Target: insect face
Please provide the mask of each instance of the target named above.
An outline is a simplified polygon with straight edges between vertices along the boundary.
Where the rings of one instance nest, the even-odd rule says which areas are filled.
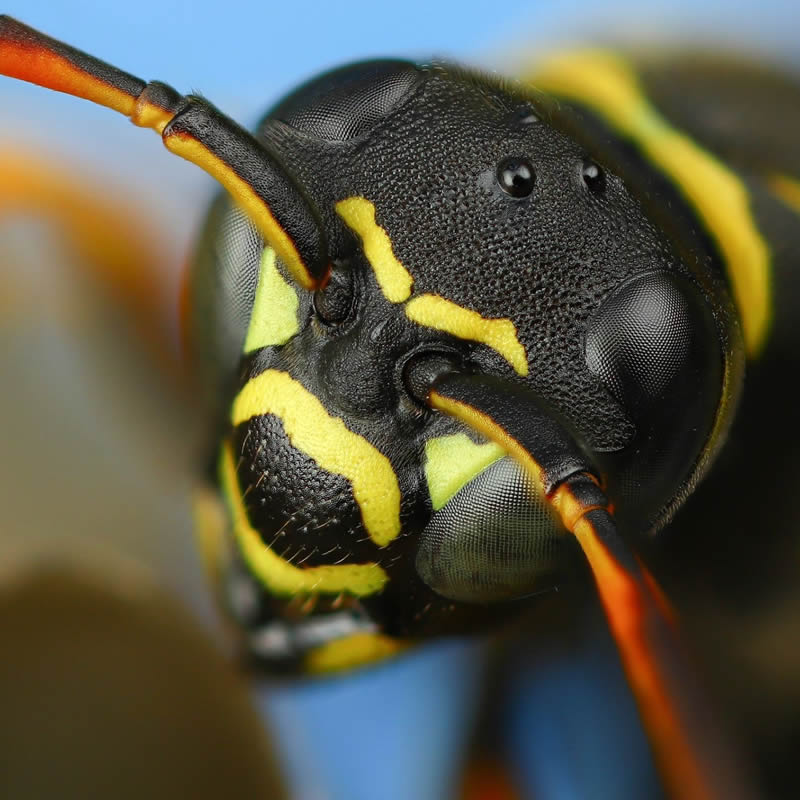
[[[427,383],[414,378],[441,362],[529,389],[571,430],[584,451],[607,466],[610,493],[627,525],[638,532],[653,527],[692,479],[718,418],[725,366],[717,320],[692,271],[677,255],[621,178],[562,130],[558,108],[534,93],[452,67],[381,61],[347,67],[313,81],[282,101],[257,130],[308,194],[324,221],[331,266],[323,284],[313,292],[299,287],[239,211],[223,200],[213,215],[195,273],[198,341],[233,400],[230,431],[222,450],[223,485],[246,530],[237,534],[247,568],[274,598],[302,591],[334,597],[345,592],[383,629],[404,635],[457,629],[477,615],[450,602],[495,603],[546,591],[564,576],[574,549],[532,486],[502,449],[448,416],[431,412],[424,404]],[[248,556],[247,542],[258,542],[272,553],[269,561]]]
[[[397,650],[401,639],[477,628],[562,581],[579,546],[586,558],[660,764],[675,797],[742,796],[743,779],[687,668],[672,615],[655,581],[624,541],[656,528],[676,509],[714,456],[735,405],[744,353],[757,354],[769,329],[769,254],[739,177],[675,129],[650,106],[634,74],[614,56],[591,53],[552,63],[538,78],[551,96],[453,67],[381,61],[346,67],[308,83],[280,103],[251,136],[207,102],[156,82],[149,83],[0,16],[0,71],[105,104],[160,134],[167,148],[208,171],[230,192],[214,206],[189,282],[189,325],[203,385],[215,402],[217,477],[232,533],[226,569],[230,602],[255,652],[273,666],[314,670],[352,666]]]

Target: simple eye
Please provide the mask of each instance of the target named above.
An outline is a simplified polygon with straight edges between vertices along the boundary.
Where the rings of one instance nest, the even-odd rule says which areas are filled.
[[[594,192],[602,192],[605,188],[605,175],[600,166],[590,159],[585,159],[582,164],[581,175],[584,182],[587,187]]]
[[[512,114],[510,120],[511,124],[523,126],[535,124],[539,121],[539,117],[530,105],[523,105],[515,110]]]
[[[328,325],[338,325],[350,319],[354,304],[354,283],[351,269],[334,269],[331,273],[328,283],[314,294],[313,301],[315,311],[322,322]]]
[[[533,167],[527,159],[520,157],[509,157],[502,160],[498,166],[496,175],[498,183],[504,192],[515,198],[521,198],[530,195],[533,190],[535,181],[535,175]]]

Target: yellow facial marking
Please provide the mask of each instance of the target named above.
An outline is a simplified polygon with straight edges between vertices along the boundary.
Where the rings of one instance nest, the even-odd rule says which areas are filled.
[[[380,592],[388,581],[388,577],[382,568],[375,563],[330,565],[305,568],[296,567],[280,557],[265,544],[249,522],[237,477],[234,455],[230,443],[225,443],[222,450],[220,464],[220,482],[231,519],[234,535],[239,548],[251,572],[272,595],[291,596],[304,593],[311,594],[339,594],[343,592],[362,597]]]
[[[272,414],[279,418],[293,447],[309,456],[325,471],[343,476],[351,482],[354,497],[360,509],[364,526],[372,540],[379,546],[385,546],[400,533],[400,492],[396,475],[388,459],[364,438],[348,429],[341,420],[330,416],[317,398],[286,372],[268,369],[248,382],[233,403],[232,423],[238,425],[257,415]]]
[[[631,68],[619,57],[605,51],[587,50],[553,56],[532,70],[528,80],[539,89],[586,104],[639,146],[644,154],[674,182],[701,217],[724,256],[741,318],[746,349],[750,356],[756,355],[764,344],[770,321],[770,252],[751,214],[747,189],[739,178],[714,157],[699,147],[687,136],[674,128],[648,103]]]
[[[466,434],[461,433],[429,439],[425,445],[425,474],[434,511],[438,511],[465,485],[487,467],[505,455],[505,451],[497,444],[493,442],[478,444],[472,442]]]
[[[460,306],[437,295],[423,295],[410,299],[414,279],[393,253],[391,241],[386,231],[376,223],[374,204],[363,197],[354,196],[336,203],[337,213],[353,231],[360,236],[365,256],[372,267],[379,285],[386,299],[394,303],[406,303],[405,309],[407,317],[418,324],[447,332],[460,338],[480,342],[492,348],[505,358],[521,376],[528,375],[527,355],[517,337],[515,325],[508,319],[486,319],[477,312]]]
[[[545,484],[545,474],[543,468],[524,447],[501,426],[486,414],[465,403],[440,395],[434,389],[430,396],[431,406],[463,422],[473,430],[478,431],[501,447],[503,451],[507,453],[518,461],[530,476],[540,491]]]
[[[394,303],[402,303],[410,296],[414,279],[393,253],[391,241],[386,231],[377,224],[375,217],[375,208],[372,202],[362,197],[355,196],[339,201],[336,205],[336,211],[344,221],[362,240],[364,254],[372,267],[379,285],[386,299]]]
[[[510,319],[486,319],[477,312],[458,305],[437,295],[425,294],[414,298],[408,302],[405,308],[408,318],[421,325],[449,333],[457,337],[482,343],[499,353],[522,376],[526,376],[528,372],[527,355],[517,336],[516,328]]]
[[[332,641],[310,651],[305,658],[305,671],[314,674],[326,673],[349,669],[376,662],[395,655],[410,646],[410,642],[394,639],[383,634],[365,632],[355,634]]]
[[[249,353],[262,347],[283,345],[297,333],[299,329],[297,314],[299,303],[297,295],[291,285],[286,282],[278,270],[276,262],[276,252],[267,246],[262,253],[259,277],[255,295],[253,310],[244,346],[244,352]]]
[[[772,191],[790,208],[800,215],[800,180],[779,174],[774,174],[769,180],[769,185]]]

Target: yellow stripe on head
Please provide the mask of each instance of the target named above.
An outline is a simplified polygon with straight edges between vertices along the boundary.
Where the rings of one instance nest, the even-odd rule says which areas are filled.
[[[400,491],[396,475],[388,459],[363,437],[349,430],[341,419],[330,416],[317,398],[286,372],[275,370],[268,370],[253,378],[245,385],[233,403],[232,422],[236,426],[256,416],[273,413],[280,420],[293,447],[312,458],[322,470],[343,476],[352,483],[353,496],[360,509],[364,526],[372,541],[379,546],[388,545],[400,532]]]
[[[534,481],[540,492],[544,497],[545,475],[544,470],[528,451],[498,423],[486,414],[467,404],[439,394],[433,389],[428,397],[431,406],[463,422],[473,430],[477,431],[496,443],[506,452],[518,461]]]
[[[438,295],[426,294],[414,298],[408,302],[405,308],[408,318],[420,325],[443,331],[459,338],[485,344],[506,359],[519,375],[524,376],[528,374],[527,355],[517,336],[516,328],[510,319],[487,319],[475,311],[463,307]]]
[[[304,568],[296,567],[280,557],[266,545],[249,522],[236,472],[236,466],[231,444],[226,442],[223,447],[220,462],[220,479],[222,491],[231,517],[234,536],[244,559],[252,574],[272,595],[291,596],[298,594],[339,594],[344,592],[361,597],[379,593],[388,582],[388,577],[382,568],[376,563],[328,565]]]
[[[434,512],[438,511],[464,486],[488,466],[504,456],[505,452],[495,441],[479,444],[473,443],[465,433],[430,438],[425,444],[425,461],[424,470]]]
[[[293,277],[304,289],[313,290],[315,283],[298,252],[291,238],[280,225],[269,208],[246,181],[239,177],[231,167],[196,139],[179,133],[164,137],[164,144],[170,151],[200,167],[219,182],[229,193],[235,202],[250,218],[264,238],[274,249]]]
[[[265,247],[261,256],[260,271],[252,312],[244,347],[244,352],[249,353],[263,347],[284,345],[300,330],[297,314],[299,303],[297,295],[291,285],[286,282],[277,267],[275,251],[269,247]]]
[[[526,351],[518,340],[515,326],[510,319],[486,319],[477,312],[433,294],[422,295],[411,299],[414,278],[394,255],[390,238],[386,231],[377,224],[375,217],[376,212],[373,203],[364,197],[354,196],[338,202],[336,206],[337,213],[362,240],[363,251],[374,272],[382,293],[392,303],[406,303],[405,309],[407,317],[418,324],[446,332],[461,338],[485,344],[503,356],[521,376],[529,374]]]
[[[375,217],[375,206],[367,198],[355,196],[337,202],[336,211],[344,221],[362,240],[363,251],[373,270],[382,292],[388,301],[395,303],[403,303],[410,296],[414,279],[393,253],[391,241],[386,231],[377,224]]]
[[[651,162],[658,166],[677,186],[700,216],[724,257],[741,319],[745,344],[749,356],[757,355],[765,342],[770,322],[770,253],[750,211],[748,191],[740,179],[717,159],[693,142],[688,136],[671,126],[646,99],[633,70],[619,57],[606,51],[584,50],[550,57],[530,71],[529,80],[536,88],[587,105],[638,146]]]

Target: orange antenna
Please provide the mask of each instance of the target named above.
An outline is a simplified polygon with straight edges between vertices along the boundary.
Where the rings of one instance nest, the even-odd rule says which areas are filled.
[[[167,85],[159,82],[147,83],[96,58],[42,34],[3,14],[0,18],[0,73],[106,106],[127,116],[137,125],[157,131],[170,151],[199,166],[220,182],[249,216],[301,286],[312,290],[323,280],[328,268],[327,246],[320,214],[302,187],[285,169],[276,153],[202,98],[182,95]]]
[[[436,372],[415,376],[428,386],[427,405],[449,414],[500,445],[525,468],[559,516],[566,530],[576,537],[589,563],[605,613],[661,772],[672,796],[686,800],[724,800],[753,797],[739,759],[735,758],[693,674],[680,641],[674,618],[661,590],[621,538],[599,473],[590,463],[575,438],[552,415],[531,391],[490,376],[460,373],[439,367]]]

